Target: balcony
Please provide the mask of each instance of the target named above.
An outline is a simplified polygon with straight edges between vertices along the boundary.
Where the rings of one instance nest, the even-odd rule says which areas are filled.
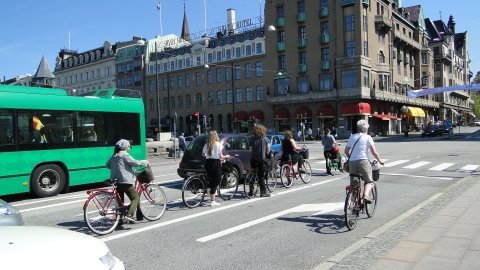
[[[285,50],[285,42],[278,42],[277,45],[277,52],[284,52]]]
[[[299,64],[298,67],[298,73],[306,73],[307,71],[307,65],[305,64]]]
[[[305,12],[299,12],[301,13],[297,13],[297,22],[300,23],[305,23],[306,19],[306,15]]]
[[[340,5],[342,6],[346,6],[355,4],[356,0],[341,0],[341,1]]]
[[[408,46],[419,50],[421,49],[421,44],[412,38],[407,37],[407,35],[403,33],[399,30],[394,30],[394,40],[395,42],[403,44],[404,46]]]
[[[375,15],[375,18],[374,18],[376,29],[379,31],[387,32],[391,30],[392,26],[392,20],[382,15]]]
[[[320,39],[321,44],[328,44],[330,40],[329,35],[330,34],[321,34]]]
[[[306,48],[307,44],[307,39],[305,38],[299,38],[297,41],[297,47],[300,48]]]
[[[321,70],[329,70],[330,68],[330,61],[322,61],[321,64]]]
[[[277,18],[276,25],[278,28],[283,28],[285,25],[285,18],[283,17],[279,18]]]
[[[322,7],[324,8],[320,8],[319,13],[319,17],[322,18],[328,17],[329,13],[329,11],[328,7]]]
[[[397,56],[397,60],[398,62],[402,62],[404,58],[404,55],[402,54],[398,54]]]

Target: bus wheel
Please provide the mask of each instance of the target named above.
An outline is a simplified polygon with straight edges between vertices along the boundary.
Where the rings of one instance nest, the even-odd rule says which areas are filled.
[[[45,197],[52,196],[56,195],[61,192],[65,185],[65,174],[61,167],[57,165],[53,164],[48,164],[40,166],[33,171],[32,184],[32,190],[34,194],[40,197]]]

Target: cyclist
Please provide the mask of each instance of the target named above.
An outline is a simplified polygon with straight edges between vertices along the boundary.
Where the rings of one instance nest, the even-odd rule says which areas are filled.
[[[297,146],[295,141],[293,138],[292,132],[288,130],[284,132],[284,138],[282,142],[282,157],[281,159],[283,163],[284,163],[288,162],[289,156],[290,155],[292,160],[294,164],[297,164],[297,167],[299,171],[303,173],[303,169],[302,171],[301,166],[303,163],[303,156],[298,152],[302,150],[302,148]]]
[[[336,151],[334,151],[334,147],[336,143],[335,137],[331,134],[331,130],[327,127],[325,130],[325,135],[322,139],[322,143],[324,147],[324,157],[326,161],[329,158],[333,161],[334,159],[338,158],[337,155]],[[326,168],[327,174],[329,174],[333,175],[332,171],[331,173],[330,163],[326,162]],[[341,160],[339,163],[340,169],[341,167]]]
[[[222,174],[221,165],[221,161],[226,157],[222,154],[223,146],[219,139],[217,132],[214,130],[210,130],[207,141],[203,149],[203,153],[206,158],[205,168],[207,173],[208,183],[210,191],[210,206],[217,206],[221,204],[215,201],[215,197],[216,189],[221,180]]]
[[[260,188],[260,197],[270,197],[270,195],[266,190],[265,177],[267,168],[265,162],[266,156],[270,151],[269,141],[266,136],[266,129],[264,125],[256,124],[253,128],[252,132],[254,136],[253,137],[250,142],[250,146],[252,150],[252,153],[250,161],[251,167],[252,169],[256,169],[257,173],[257,177],[259,182]],[[250,189],[250,196],[253,196],[253,186]],[[251,183],[252,185],[255,183]]]
[[[136,178],[134,172],[133,167],[140,166],[148,166],[148,160],[136,160],[128,153],[132,148],[129,141],[124,139],[121,139],[116,143],[113,156],[106,162],[106,167],[111,170],[111,179],[118,179],[117,189],[119,192],[121,199],[124,200],[124,194],[127,195],[131,202],[128,208],[127,215],[123,218],[130,223],[136,223],[136,220],[133,218],[139,202],[139,196],[136,190],[135,185]]]
[[[349,151],[353,148],[349,161],[349,173],[361,175],[365,183],[364,194],[364,199],[366,203],[372,203],[368,196],[372,188],[373,179],[372,178],[372,168],[368,158],[369,150],[379,163],[383,165],[384,163],[381,158],[375,147],[374,142],[371,136],[367,134],[369,126],[366,120],[359,120],[357,123],[357,127],[358,133],[352,134],[348,141],[344,151],[345,155],[349,156]],[[351,186],[355,186],[358,184],[350,182]]]

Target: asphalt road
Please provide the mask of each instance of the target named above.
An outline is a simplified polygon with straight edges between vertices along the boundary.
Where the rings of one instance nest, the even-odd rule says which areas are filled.
[[[392,229],[398,234],[403,229],[393,226],[412,219],[422,220],[421,209],[425,204],[439,199],[437,195],[466,177],[480,172],[480,128],[461,127],[462,133],[449,136],[422,138],[418,136],[385,138],[377,141],[376,145],[386,164],[381,170],[381,178],[377,185],[379,193],[379,202],[375,216],[370,219],[362,217],[354,231],[348,231],[343,223],[343,207],[348,175],[342,174],[334,176],[326,175],[321,144],[317,143],[310,144],[310,162],[315,174],[309,184],[304,184],[298,179],[290,189],[278,188],[270,198],[247,199],[239,196],[230,201],[219,201],[221,206],[214,207],[204,206],[193,209],[185,208],[181,200],[181,180],[176,173],[177,164],[170,162],[153,163],[156,180],[165,190],[169,203],[166,213],[159,221],[151,222],[145,221],[132,225],[127,225],[107,236],[101,237],[116,256],[123,260],[128,269],[313,269],[317,267],[328,267],[328,261],[334,258],[342,261],[342,267],[348,268],[359,262],[346,260],[359,249],[358,242],[375,232],[377,238],[392,235]],[[73,192],[50,198],[39,199],[28,196],[18,196],[11,202],[21,210],[27,225],[39,225],[61,227],[85,233],[89,233],[84,223],[82,207],[87,195],[85,191],[89,187],[83,187]],[[54,259],[55,251],[48,251],[47,259]],[[392,243],[397,239],[387,238]]]

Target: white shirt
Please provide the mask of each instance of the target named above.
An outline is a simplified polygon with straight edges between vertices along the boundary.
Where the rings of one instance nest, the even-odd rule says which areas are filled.
[[[355,133],[357,134],[352,134],[349,139],[346,146],[353,150],[354,151],[350,150],[351,152],[350,160],[354,161],[355,160],[368,160],[368,152],[369,152],[372,145],[374,145],[374,142],[371,136],[366,134],[360,133]],[[355,143],[360,136],[362,136],[361,137],[355,145]]]
[[[207,159],[220,159],[219,153],[220,154],[223,148],[223,146],[221,142],[216,142],[213,146],[212,153],[211,157],[209,154],[208,156],[208,140],[207,142],[203,148],[203,152],[205,155]]]

